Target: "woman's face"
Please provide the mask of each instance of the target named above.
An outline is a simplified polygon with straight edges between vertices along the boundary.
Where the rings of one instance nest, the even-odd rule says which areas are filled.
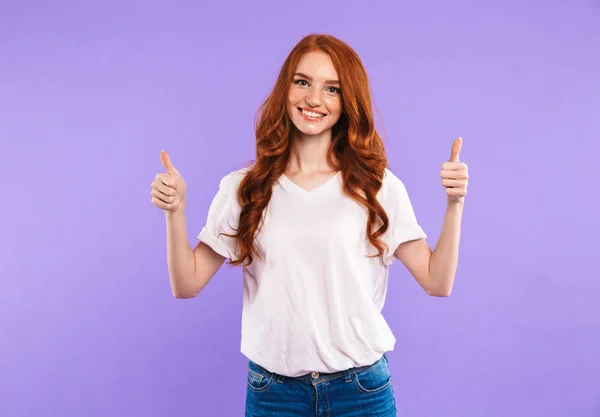
[[[331,129],[340,118],[342,111],[342,102],[338,75],[328,54],[321,52],[309,52],[302,56],[297,66],[288,95],[287,109],[288,115],[298,130],[305,135],[317,135]]]

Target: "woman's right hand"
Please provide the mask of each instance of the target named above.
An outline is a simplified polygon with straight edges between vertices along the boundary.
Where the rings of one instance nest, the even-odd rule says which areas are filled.
[[[162,150],[160,156],[161,161],[167,172],[157,174],[151,185],[151,189],[152,203],[157,207],[166,211],[174,212],[184,208],[185,204],[187,186],[183,178],[177,169],[173,165],[166,151]]]

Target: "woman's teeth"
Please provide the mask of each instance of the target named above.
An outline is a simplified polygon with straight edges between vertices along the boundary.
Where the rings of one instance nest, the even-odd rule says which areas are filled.
[[[308,111],[302,110],[302,112],[303,114],[309,116],[307,117],[318,118],[326,116],[323,114],[310,112]]]

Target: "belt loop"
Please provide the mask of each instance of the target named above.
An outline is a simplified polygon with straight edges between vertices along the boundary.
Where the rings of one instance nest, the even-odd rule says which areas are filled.
[[[352,374],[351,369],[349,369],[344,371],[345,378],[345,382],[351,382],[352,380]]]
[[[285,377],[283,375],[275,374],[277,377],[276,381],[279,383],[284,383],[284,379]]]

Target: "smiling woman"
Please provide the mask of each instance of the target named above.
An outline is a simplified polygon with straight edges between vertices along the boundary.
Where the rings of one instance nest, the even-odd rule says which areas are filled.
[[[329,35],[310,35],[301,40],[284,62],[273,91],[262,106],[256,129],[256,161],[248,167],[230,173],[222,179],[195,247],[192,251],[187,239],[184,216],[186,183],[165,152],[160,156],[168,173],[158,174],[152,189],[153,203],[166,211],[169,274],[174,295],[179,298],[192,298],[202,290],[227,258],[231,265],[243,265],[244,285],[241,352],[248,358],[246,416],[396,416],[396,405],[386,353],[394,348],[395,339],[381,312],[386,298],[389,265],[400,259],[419,283],[430,295],[449,295],[456,267],[462,200],[466,191],[466,166],[458,161],[461,142],[455,144],[450,161],[442,166],[442,180],[450,199],[442,234],[433,254],[426,242],[426,235],[419,225],[404,184],[388,168],[384,145],[374,126],[368,76],[357,54],[345,43]]]
[[[333,127],[340,118],[342,107],[340,84],[337,73],[328,54],[320,51],[306,53],[298,63],[297,71],[293,77],[293,82],[289,92],[287,104],[289,115],[297,129],[304,134],[315,135]]]
[[[382,140],[375,128],[367,73],[359,57],[351,47],[337,38],[327,35],[308,35],[297,44],[284,62],[273,91],[264,103],[256,130],[257,146],[257,158],[255,163],[246,173],[235,191],[245,209],[241,213],[236,237],[241,256],[230,264],[235,265],[253,261],[261,253],[256,249],[255,240],[262,215],[271,200],[273,188],[283,175],[303,188],[312,189],[327,181],[338,171],[342,173],[344,194],[367,209],[369,214],[365,221],[367,239],[376,248],[378,255],[382,255],[387,246],[379,236],[385,233],[389,226],[389,217],[376,196],[382,187],[387,167],[387,160]]]

